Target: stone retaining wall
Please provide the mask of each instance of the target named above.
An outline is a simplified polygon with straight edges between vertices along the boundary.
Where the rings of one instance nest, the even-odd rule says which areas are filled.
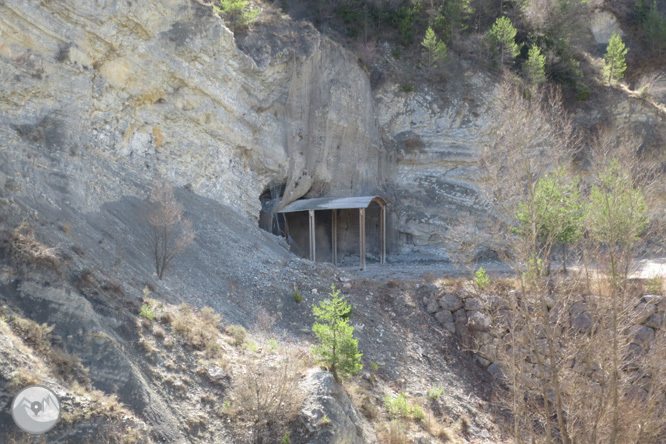
[[[458,339],[462,347],[473,352],[478,362],[488,370],[493,376],[498,377],[501,371],[501,366],[496,357],[498,346],[505,342],[508,331],[508,324],[512,314],[504,298],[491,294],[479,294],[466,290],[455,292],[448,292],[430,284],[419,288],[426,311],[431,314],[436,322]],[[657,333],[664,327],[666,315],[666,297],[659,295],[644,295],[636,300],[631,313],[633,321],[628,331],[630,343],[629,352],[635,356],[641,356],[649,352]],[[576,296],[576,301],[571,306],[566,320],[572,328],[582,332],[589,331],[593,325],[592,315],[588,308],[596,296]],[[556,304],[552,298],[546,301],[550,309]],[[511,290],[509,296],[516,296],[517,290]]]

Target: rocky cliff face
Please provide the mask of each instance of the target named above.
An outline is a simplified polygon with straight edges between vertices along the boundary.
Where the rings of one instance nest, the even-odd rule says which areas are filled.
[[[29,188],[29,180],[16,166],[28,148],[48,153],[50,168],[65,172],[67,178],[55,179],[72,192],[71,203],[84,210],[126,194],[137,194],[137,177],[163,177],[234,207],[238,211],[256,219],[260,208],[259,197],[269,184],[286,184],[286,200],[292,201],[304,195],[369,193],[379,188],[387,172],[386,157],[378,137],[368,79],[350,54],[306,24],[263,26],[261,32],[244,38],[244,52],[238,49],[233,35],[208,6],[193,0],[125,2],[109,1],[94,2],[60,2],[12,1],[0,4],[0,76],[2,83],[0,130],[3,141],[3,162],[12,166],[4,168],[3,178]],[[135,180],[118,180],[122,176],[135,176]]]
[[[436,259],[449,258],[446,249],[448,228],[459,223],[461,217],[470,216],[481,221],[487,218],[484,204],[478,193],[474,177],[479,156],[490,141],[489,135],[490,119],[488,112],[496,85],[490,78],[472,69],[467,69],[461,80],[448,85],[444,91],[422,90],[412,93],[406,93],[396,84],[385,85],[376,92],[375,96],[378,119],[388,144],[395,149],[397,169],[395,183],[399,254],[408,259],[432,258]]]
[[[462,217],[471,217],[481,228],[488,218],[473,178],[479,152],[489,144],[492,123],[488,111],[498,80],[461,61],[458,74],[439,85],[426,82],[407,93],[396,83],[386,81],[374,91],[354,55],[301,21],[297,23],[268,10],[251,32],[234,36],[209,6],[196,0],[151,1],[127,3],[108,0],[96,2],[13,0],[0,3],[0,132],[2,143],[0,181],[35,197],[57,201],[61,195],[77,210],[89,210],[125,195],[139,195],[147,178],[162,177],[227,205],[256,221],[261,208],[260,197],[270,189],[284,190],[283,205],[299,198],[379,193],[389,198],[391,256],[409,259],[451,257],[448,230]],[[586,128],[638,128],[652,147],[662,146],[666,132],[662,111],[642,99],[617,92],[580,105],[576,117]],[[34,183],[50,183],[50,190],[37,190]],[[24,168],[24,161],[41,167]]]
[[[491,221],[490,209],[480,194],[477,181],[480,154],[492,145],[495,123],[492,105],[499,88],[498,79],[462,62],[462,74],[435,90],[435,85],[417,88],[415,92],[404,92],[400,85],[388,82],[374,92],[379,125],[387,147],[395,152],[396,170],[391,190],[396,194],[393,209],[396,215],[397,253],[407,260],[436,259],[455,259],[456,250],[462,239],[477,238],[476,254],[487,255],[494,246],[484,243],[484,232]],[[636,135],[640,153],[647,153],[645,160],[663,162],[663,147],[666,142],[666,117],[663,84],[658,76],[649,89],[650,94],[642,97],[635,92],[612,87],[586,101],[575,102],[570,108],[575,122],[588,143],[603,133],[609,136]],[[583,144],[585,154],[590,146]]]

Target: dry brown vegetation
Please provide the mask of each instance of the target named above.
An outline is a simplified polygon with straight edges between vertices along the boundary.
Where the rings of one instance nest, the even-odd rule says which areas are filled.
[[[150,205],[145,213],[145,218],[148,223],[147,236],[157,275],[159,279],[163,278],[166,268],[174,258],[181,253],[193,242],[195,235],[191,221],[183,216],[184,210],[183,205],[175,199],[173,188],[165,181],[155,183],[152,193]]]
[[[47,362],[55,375],[67,382],[73,382],[89,386],[90,382],[86,368],[82,364],[78,357],[58,348],[52,347],[52,341],[51,334],[53,327],[46,324],[39,324],[29,319],[14,315],[8,317],[8,324],[17,336],[22,339],[24,343],[28,345],[40,356]],[[24,385],[31,380],[34,384],[34,380],[39,376],[30,376],[29,373],[21,372],[15,376],[18,378],[16,382]]]
[[[495,314],[496,337],[503,338],[503,344],[497,348],[497,360],[502,363],[504,392],[503,404],[513,415],[514,442],[581,444],[658,443],[664,439],[666,373],[658,346],[663,340],[659,333],[653,346],[635,339],[638,295],[633,292],[629,277],[638,254],[646,251],[646,230],[650,228],[658,246],[663,231],[658,217],[648,222],[652,185],[660,181],[659,165],[638,157],[639,140],[630,136],[612,137],[600,134],[588,156],[590,167],[580,188],[588,201],[577,206],[585,214],[580,237],[573,237],[584,266],[560,280],[551,273],[552,256],[561,242],[557,235],[568,227],[566,219],[545,219],[547,213],[539,204],[539,182],[552,170],[561,167],[571,184],[576,159],[580,159],[580,141],[557,91],[524,91],[506,81],[498,97],[496,112],[495,144],[482,158],[484,194],[497,213],[498,223],[493,238],[501,240],[502,257],[519,275],[519,291],[499,291],[504,303]]]
[[[35,238],[35,231],[25,222],[17,226],[10,235],[8,245],[11,262],[16,266],[20,265],[41,266],[53,269],[58,270],[61,261],[56,248],[46,246]]]
[[[230,398],[231,405],[226,409],[226,413],[233,421],[236,433],[240,440],[254,443],[273,442],[277,437],[281,438],[288,430],[287,425],[297,417],[305,395],[300,386],[302,373],[311,361],[306,350],[287,344],[282,344],[279,349],[268,353],[264,353],[262,357],[250,356],[243,360],[242,367],[235,372]],[[249,428],[251,435],[246,435]]]
[[[220,315],[207,306],[202,309],[198,313],[186,304],[182,304],[176,311],[172,313],[173,318],[171,324],[175,332],[181,335],[187,343],[196,349],[205,351],[207,355],[214,357],[220,354],[220,345],[217,343],[220,335]]]

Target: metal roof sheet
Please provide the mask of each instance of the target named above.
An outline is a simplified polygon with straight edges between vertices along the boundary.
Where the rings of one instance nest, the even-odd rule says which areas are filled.
[[[360,196],[358,197],[324,198],[305,199],[294,201],[278,212],[281,213],[286,213],[313,210],[351,209],[366,208],[374,201],[376,200],[378,204],[382,205],[386,204],[385,200],[378,196]]]

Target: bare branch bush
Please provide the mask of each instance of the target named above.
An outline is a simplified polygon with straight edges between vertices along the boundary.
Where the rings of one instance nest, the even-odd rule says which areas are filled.
[[[536,255],[547,258],[555,240],[547,238],[545,242],[537,242],[539,214],[532,214],[533,226],[529,236],[517,236],[512,230],[521,204],[528,206],[528,210],[534,212],[533,205],[537,183],[545,174],[559,167],[570,169],[573,157],[580,150],[581,140],[570,116],[563,108],[561,92],[555,88],[543,88],[527,92],[515,84],[511,78],[506,78],[500,86],[493,111],[494,126],[489,130],[493,143],[482,152],[480,163],[480,193],[490,205],[496,219],[496,232],[492,233],[493,237],[505,241],[503,258],[517,270],[524,270],[530,257]]]
[[[231,412],[239,439],[257,444],[262,443],[275,442],[276,437],[282,437],[287,430],[288,423],[296,418],[304,399],[304,393],[300,387],[301,375],[308,361],[307,350],[283,343],[274,353],[267,353],[260,358],[248,359],[234,376],[231,397]],[[252,433],[247,434],[248,428]]]
[[[475,260],[479,252],[481,246],[491,246],[493,239],[484,231],[479,229],[474,218],[468,215],[458,217],[458,221],[448,229],[444,238],[446,249],[451,255],[453,261],[459,270],[464,271],[467,275],[472,276],[475,270]]]
[[[564,444],[569,444],[565,421],[566,414],[562,394],[562,382],[560,374],[561,353],[559,317],[552,319],[550,308],[554,305],[551,296],[553,290],[551,280],[546,278],[546,267],[556,241],[552,230],[544,234],[542,228],[544,221],[536,199],[538,182],[549,172],[559,167],[569,168],[574,155],[579,148],[580,140],[571,118],[563,109],[561,93],[556,89],[535,89],[526,93],[507,77],[499,89],[494,110],[493,144],[484,151],[481,160],[481,190],[495,212],[498,222],[494,237],[506,240],[503,258],[521,277],[522,291],[508,294],[505,303],[508,309],[503,311],[504,321],[497,324],[508,326],[509,337],[505,337],[506,347],[500,347],[497,354],[504,367],[505,381],[509,390],[508,405],[514,415],[514,439],[519,443],[524,433],[533,438],[543,433],[548,443],[554,442],[556,427]],[[525,214],[521,233],[515,229],[517,213]]]
[[[166,268],[174,258],[181,253],[193,242],[195,235],[191,221],[183,216],[183,205],[176,200],[172,186],[166,182],[161,181],[156,183],[151,193],[149,207],[145,214],[145,218],[149,225],[147,237],[149,241],[157,276],[162,280]]]
[[[530,96],[506,81],[498,93],[493,144],[481,158],[482,189],[498,220],[496,238],[506,240],[504,259],[521,277],[521,291],[508,291],[493,309],[497,345],[496,359],[502,366],[502,380],[505,390],[502,405],[514,414],[514,442],[581,444],[657,443],[664,438],[664,393],[661,355],[639,334],[650,335],[636,320],[640,301],[629,280],[636,256],[654,251],[647,248],[645,230],[648,226],[645,203],[659,198],[651,190],[662,181],[658,163],[640,157],[640,140],[632,136],[601,134],[592,148],[591,171],[583,190],[589,193],[584,238],[581,244],[585,266],[561,280],[550,277],[549,262],[558,238],[552,234],[562,229],[544,218],[546,213],[538,204],[539,182],[558,166],[570,172],[573,157],[581,143],[570,119],[562,108],[557,91],[538,91]],[[653,233],[663,233],[662,224],[651,221],[649,227]],[[589,294],[580,294],[585,286]]]

